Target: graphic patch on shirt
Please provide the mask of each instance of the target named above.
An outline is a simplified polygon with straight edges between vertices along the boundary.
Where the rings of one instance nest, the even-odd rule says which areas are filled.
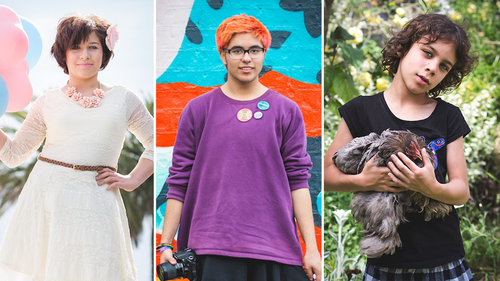
[[[445,144],[445,140],[442,138],[440,138],[429,142],[428,147],[433,153],[434,157],[434,169],[437,169],[438,165],[438,161],[436,153],[436,151],[443,147]]]

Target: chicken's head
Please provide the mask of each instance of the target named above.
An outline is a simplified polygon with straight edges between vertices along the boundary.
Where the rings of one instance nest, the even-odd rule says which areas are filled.
[[[421,153],[421,150],[416,143],[412,140],[410,140],[410,144],[405,147],[405,153],[409,158],[415,162],[417,160],[415,159],[419,159],[420,161],[424,161],[423,160]]]

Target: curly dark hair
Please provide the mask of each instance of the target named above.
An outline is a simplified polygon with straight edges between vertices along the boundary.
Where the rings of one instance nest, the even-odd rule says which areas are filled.
[[[428,92],[428,96],[436,97],[445,92],[457,88],[461,83],[462,79],[472,71],[477,61],[477,57],[470,54],[471,50],[471,45],[465,30],[466,28],[464,24],[460,25],[454,22],[445,15],[435,14],[422,14],[413,19],[403,27],[404,28],[389,40],[382,51],[382,69],[388,71],[390,76],[394,77],[398,69],[400,61],[408,52],[414,43],[419,42],[423,37],[426,41],[426,45],[441,40],[451,43],[455,46],[456,62],[454,66],[440,83]]]
[[[109,61],[114,54],[113,51],[109,50],[105,44],[105,40],[110,23],[106,20],[93,14],[89,15],[75,14],[62,18],[59,22],[55,41],[51,49],[51,53],[55,58],[60,67],[64,69],[64,73],[69,74],[66,62],[66,51],[72,47],[86,41],[92,32],[95,32],[99,40],[103,50],[103,56],[100,70],[103,70],[107,65]]]

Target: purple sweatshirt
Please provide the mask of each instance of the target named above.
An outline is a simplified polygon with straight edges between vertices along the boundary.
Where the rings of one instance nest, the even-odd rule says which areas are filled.
[[[286,264],[302,265],[302,253],[295,225],[291,194],[292,189],[308,188],[309,171],[313,165],[306,151],[306,135],[302,114],[297,104],[280,94],[270,89],[259,98],[248,101],[233,100],[217,88],[189,102],[180,117],[177,136],[174,147],[170,176],[167,180],[170,188],[167,197],[179,200],[184,202],[177,242],[179,248],[190,247],[201,255],[213,255],[270,260]],[[239,111],[246,108],[252,112],[245,111],[246,115]]]

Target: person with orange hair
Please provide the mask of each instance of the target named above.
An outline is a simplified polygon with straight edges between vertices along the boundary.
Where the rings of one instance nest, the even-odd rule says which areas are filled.
[[[179,226],[177,245],[179,249],[188,247],[196,253],[200,268],[198,280],[278,281],[321,280],[321,259],[316,244],[308,179],[312,163],[307,151],[305,127],[301,111],[296,103],[260,83],[258,77],[271,42],[271,34],[262,23],[253,17],[245,15],[237,15],[222,21],[216,32],[216,42],[220,57],[228,72],[227,83],[190,101],[181,114],[168,180],[169,188],[163,231],[159,250],[163,251],[160,259],[161,263],[176,264],[171,243]],[[306,245],[306,252],[303,258],[296,227],[296,221]]]

